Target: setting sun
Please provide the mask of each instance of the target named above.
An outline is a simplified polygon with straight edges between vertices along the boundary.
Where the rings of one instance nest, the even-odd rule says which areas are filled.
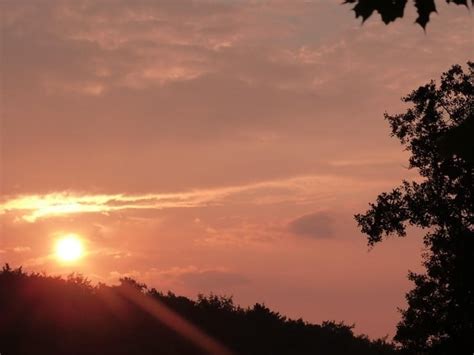
[[[79,259],[83,256],[84,251],[83,250],[83,246],[82,242],[78,236],[71,234],[63,237],[58,240],[55,247],[56,257],[60,260],[66,262],[71,262],[75,261]]]

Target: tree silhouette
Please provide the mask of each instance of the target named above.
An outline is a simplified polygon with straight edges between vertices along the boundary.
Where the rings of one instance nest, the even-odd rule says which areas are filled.
[[[195,301],[169,292],[165,294],[129,278],[122,278],[118,286],[109,286],[102,283],[94,286],[83,276],[74,274],[66,278],[54,277],[36,273],[27,274],[21,268],[13,269],[7,263],[0,272],[0,353],[8,355],[58,355],[101,354],[105,355],[192,354],[271,354],[392,355],[397,353],[393,345],[383,339],[371,340],[366,336],[354,334],[351,326],[331,321],[315,324],[287,318],[259,303],[247,308],[235,305],[231,297],[212,295],[200,295]],[[206,351],[190,338],[182,335],[190,334],[189,329],[197,329],[207,344],[210,339],[221,347],[214,351]],[[157,305],[158,313],[152,312],[153,305]],[[181,327],[182,332],[177,331]]]
[[[366,213],[354,216],[364,234],[368,234],[368,245],[373,245],[389,235],[405,237],[407,224],[429,230],[424,238],[426,250],[424,257],[425,274],[409,273],[409,278],[416,286],[407,294],[408,308],[402,311],[402,318],[395,338],[409,354],[472,354],[474,350],[472,338],[474,334],[474,166],[471,159],[466,159],[465,155],[445,150],[443,143],[446,139],[446,134],[472,124],[474,105],[474,63],[470,62],[465,73],[460,65],[455,65],[441,77],[441,83],[438,87],[433,81],[419,88],[402,100],[413,105],[403,114],[385,116],[391,127],[393,136],[397,137],[411,154],[409,167],[418,169],[423,181],[404,182],[401,186],[388,193],[382,193]]]
[[[355,12],[356,18],[361,17],[364,23],[376,10],[381,16],[382,20],[386,25],[394,21],[398,18],[402,18],[404,15],[404,11],[408,0],[345,0],[344,4],[350,3],[355,5],[352,10]],[[425,29],[428,22],[429,22],[431,13],[437,12],[436,7],[435,0],[414,0],[414,5],[417,11],[418,16],[416,22]],[[447,3],[453,3],[459,5],[464,5],[468,8],[468,0],[446,0]],[[474,0],[471,0],[471,4],[474,4]]]

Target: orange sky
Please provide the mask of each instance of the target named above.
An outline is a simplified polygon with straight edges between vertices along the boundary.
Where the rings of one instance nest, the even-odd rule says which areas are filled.
[[[411,287],[406,278],[408,269],[419,270],[421,245],[418,231],[403,240],[390,240],[369,251],[351,216],[364,210],[377,194],[395,186],[404,178],[416,177],[416,172],[407,170],[407,155],[390,135],[382,112],[397,112],[405,108],[399,98],[457,63],[463,64],[473,57],[473,17],[464,7],[440,5],[426,32],[414,24],[415,14],[409,9],[404,19],[386,27],[376,17],[361,26],[348,7],[331,0],[225,1],[5,1],[1,2],[0,261],[35,271],[62,274],[79,271],[95,281],[111,283],[126,274],[157,288],[191,296],[212,291],[234,296],[238,304],[246,305],[259,301],[287,315],[317,322],[334,319],[356,324],[356,331],[375,336],[392,335],[398,318],[396,307],[404,305],[404,292]],[[56,238],[72,232],[81,236],[87,255],[78,263],[62,264],[51,256]]]

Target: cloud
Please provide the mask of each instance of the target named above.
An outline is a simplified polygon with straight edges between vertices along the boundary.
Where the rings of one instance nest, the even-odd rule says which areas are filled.
[[[182,274],[180,278],[181,281],[186,284],[197,289],[217,290],[245,284],[249,283],[249,280],[244,276],[240,274],[224,270],[203,270],[195,272],[190,272]]]
[[[305,236],[317,239],[321,239],[333,237],[334,233],[334,222],[332,218],[326,213],[320,212],[315,213],[307,214],[297,218],[289,223],[288,227],[290,231],[294,234],[298,235]]]
[[[23,246],[19,245],[21,246],[16,246],[8,248],[2,249],[0,249],[0,254],[9,253],[11,252],[16,253],[26,253],[31,251],[32,250],[30,247],[26,246]]]
[[[211,189],[204,189],[173,193],[153,193],[137,195],[129,194],[82,194],[70,192],[60,192],[41,195],[23,195],[5,199],[0,204],[0,214],[12,214],[21,220],[34,223],[38,219],[86,213],[98,213],[107,214],[119,211],[134,210],[158,210],[174,208],[191,208],[222,205],[227,204],[251,204],[258,205],[273,204],[285,202],[300,203],[307,203],[317,201],[321,203],[330,203],[336,191],[357,192],[363,187],[375,183],[340,176],[322,175],[315,175],[311,176],[303,176],[286,179],[264,181],[251,184],[231,186]]]
[[[12,249],[15,253],[22,253],[31,251],[31,248],[27,246],[17,246]]]
[[[202,268],[192,265],[187,266],[178,266],[165,269],[149,268],[151,269],[140,271],[135,270],[128,272],[122,273],[115,271],[109,273],[109,277],[116,280],[126,276],[135,278],[139,281],[158,283],[162,285],[167,285],[176,287],[179,284],[192,289],[203,291],[216,291],[232,287],[248,284],[251,281],[245,276],[222,267]]]
[[[43,1],[39,2],[0,2],[4,20],[2,24],[5,122],[3,138],[2,188],[4,194],[60,191],[69,189],[131,192],[186,190],[195,187],[223,186],[292,176],[317,171],[328,161],[336,162],[335,166],[353,167],[350,155],[355,154],[364,161],[373,150],[383,154],[392,149],[382,113],[415,86],[437,76],[451,64],[469,57],[471,27],[468,20],[451,23],[454,17],[441,16],[426,35],[404,21],[386,27],[378,21],[358,26],[347,9],[326,1],[220,1],[163,1],[114,1],[114,6],[79,0],[72,2]]]

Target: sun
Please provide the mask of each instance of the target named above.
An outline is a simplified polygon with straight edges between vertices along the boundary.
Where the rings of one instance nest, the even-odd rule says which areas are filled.
[[[56,256],[60,261],[67,262],[72,262],[76,261],[81,258],[84,254],[84,250],[82,241],[77,235],[73,234],[69,234],[62,237],[56,242],[55,250]]]

